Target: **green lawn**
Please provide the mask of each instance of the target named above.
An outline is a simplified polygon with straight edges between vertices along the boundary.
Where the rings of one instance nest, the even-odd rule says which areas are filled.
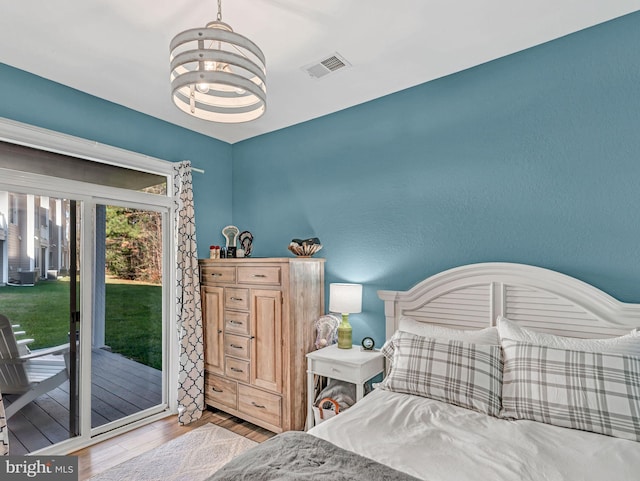
[[[106,285],[106,327],[105,342],[115,352],[158,369],[162,367],[162,328],[161,324],[162,302],[161,286],[123,281],[111,280]],[[34,349],[62,344],[68,342],[69,323],[69,283],[67,278],[54,281],[41,281],[33,287],[20,287],[8,286],[0,287],[0,313],[4,314],[15,324],[20,324],[27,336],[36,340],[30,347]]]

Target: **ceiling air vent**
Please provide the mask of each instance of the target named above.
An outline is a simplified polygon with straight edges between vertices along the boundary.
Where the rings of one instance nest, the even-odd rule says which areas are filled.
[[[318,61],[304,66],[302,68],[311,78],[319,79],[328,75],[329,74],[346,67],[350,67],[351,65],[347,60],[336,52],[336,53],[329,55]]]

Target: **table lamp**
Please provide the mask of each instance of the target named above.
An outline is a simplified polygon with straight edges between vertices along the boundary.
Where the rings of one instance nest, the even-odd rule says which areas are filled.
[[[338,348],[347,349],[352,348],[352,328],[349,322],[348,317],[350,313],[360,313],[362,308],[362,284],[330,283],[330,299],[329,312],[342,313],[342,321],[338,328]]]

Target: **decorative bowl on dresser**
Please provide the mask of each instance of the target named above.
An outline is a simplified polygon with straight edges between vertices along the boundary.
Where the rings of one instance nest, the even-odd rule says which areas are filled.
[[[240,259],[200,259],[200,268],[203,320],[205,335],[205,403],[209,405],[275,432],[304,429],[307,411],[306,396],[306,368],[305,355],[314,349],[313,323],[324,313],[324,259],[298,258],[244,258]]]

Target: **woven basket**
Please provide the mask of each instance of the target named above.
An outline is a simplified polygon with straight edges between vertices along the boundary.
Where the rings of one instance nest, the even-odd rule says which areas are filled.
[[[340,408],[338,402],[331,398],[322,398],[317,404],[317,406],[313,406],[315,425],[319,424],[326,420],[336,416],[339,412]],[[334,408],[332,409],[321,408],[325,402],[330,402]]]

